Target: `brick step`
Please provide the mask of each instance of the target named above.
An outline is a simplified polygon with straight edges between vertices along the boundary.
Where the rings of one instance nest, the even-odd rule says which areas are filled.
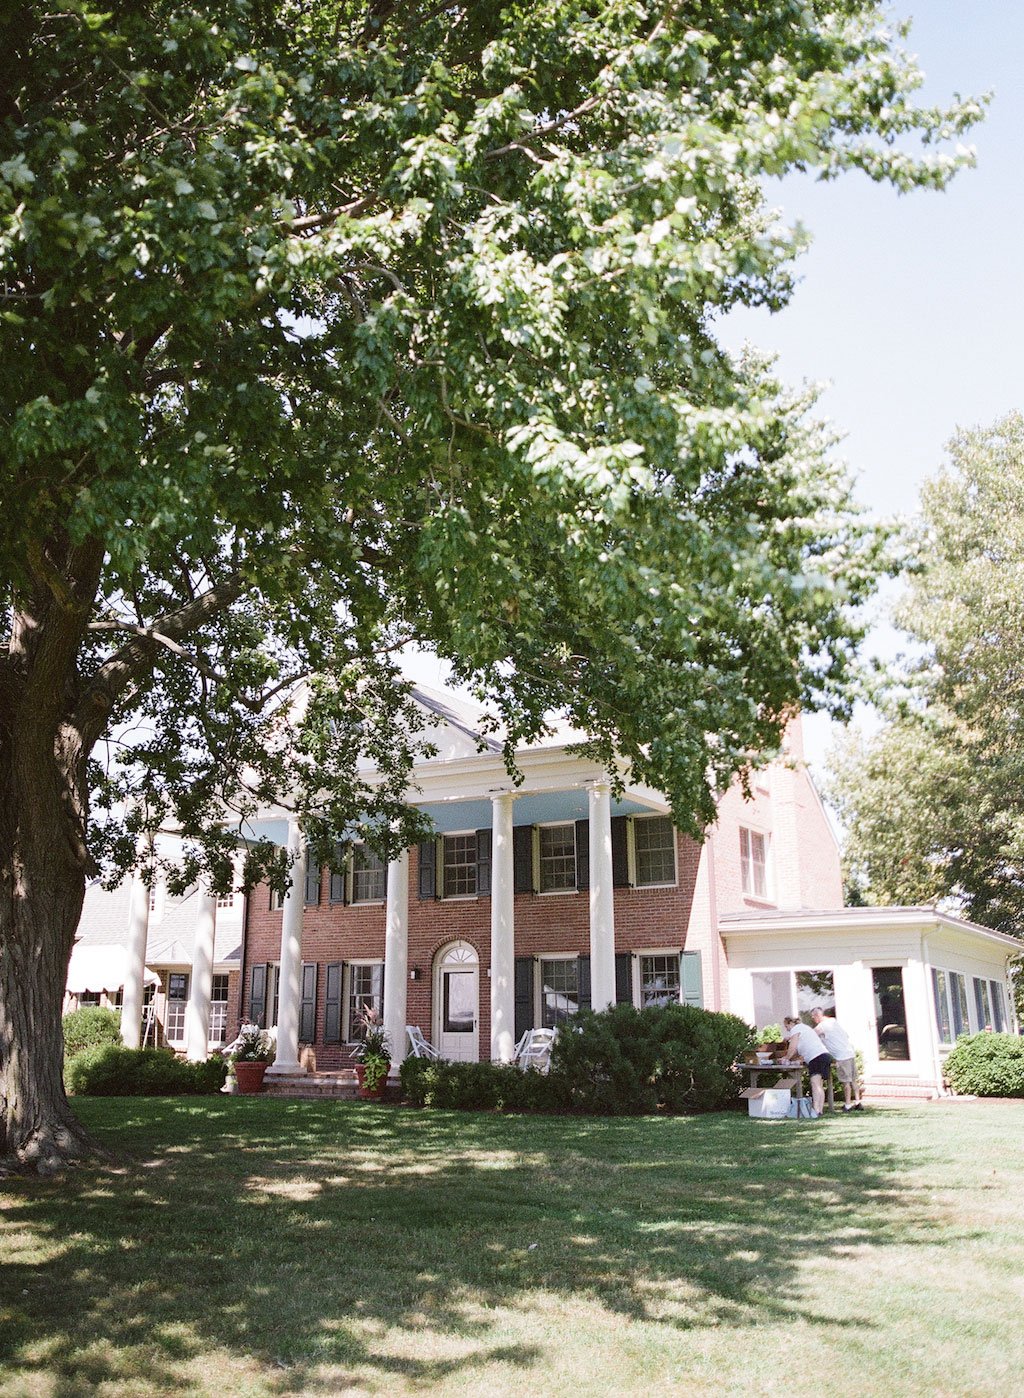
[[[928,1101],[933,1100],[940,1095],[939,1089],[933,1085],[925,1083],[909,1083],[905,1081],[890,1081],[878,1078],[864,1081],[862,1088],[862,1096],[866,1101],[891,1099]]]
[[[269,1075],[264,1078],[263,1091],[265,1095],[294,1098],[317,1099],[354,1099],[359,1095],[356,1074],[351,1070],[342,1070],[335,1073],[320,1073],[277,1075]]]

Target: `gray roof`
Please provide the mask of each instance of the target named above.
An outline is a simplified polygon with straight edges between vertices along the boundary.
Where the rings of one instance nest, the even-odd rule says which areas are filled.
[[[173,897],[164,889],[160,890],[157,910],[151,913],[146,955],[147,964],[191,965],[198,904],[197,890],[193,887],[181,897]],[[113,890],[105,890],[98,883],[88,886],[76,940],[88,945],[126,945],[128,933],[131,895],[131,879],[126,879]],[[214,958],[215,964],[240,965],[245,900],[241,894],[235,894],[235,908],[219,910],[216,929]]]

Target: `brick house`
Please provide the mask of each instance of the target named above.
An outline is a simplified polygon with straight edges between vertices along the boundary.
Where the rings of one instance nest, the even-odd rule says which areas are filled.
[[[438,834],[386,870],[369,850],[356,846],[342,868],[303,872],[298,1039],[320,1070],[348,1065],[362,1007],[370,1003],[386,1015],[394,1045],[404,1044],[404,1024],[418,1024],[445,1055],[454,1058],[505,1058],[525,1027],[558,1024],[577,1007],[628,1000],[639,1006],[674,998],[718,1009],[729,1007],[728,963],[718,926],[721,914],[784,907],[839,906],[842,898],[838,848],[819,799],[799,759],[799,721],[791,729],[794,766],[779,763],[757,776],[748,801],[737,788],[721,800],[718,822],[702,844],[674,830],[661,794],[626,783],[621,799],[612,799],[605,772],[566,751],[576,734],[562,733],[518,755],[525,781],[514,789],[502,765],[500,743],[478,735],[474,716],[454,699],[418,688],[417,697],[438,719],[437,756],[416,770],[417,800],[432,818]],[[276,1024],[280,1009],[284,907],[264,885],[248,901],[243,967],[243,1013],[259,1023]],[[388,917],[397,923],[391,940],[405,969],[400,980],[389,977]],[[408,897],[401,900],[390,885],[408,882]],[[398,1005],[387,1004],[389,983]]]

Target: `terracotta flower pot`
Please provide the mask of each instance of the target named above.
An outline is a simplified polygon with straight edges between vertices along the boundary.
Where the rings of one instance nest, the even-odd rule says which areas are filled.
[[[234,1063],[234,1071],[239,1093],[245,1095],[254,1095],[263,1091],[263,1080],[268,1066],[266,1062],[243,1062]]]
[[[359,1096],[364,1099],[383,1099],[386,1090],[388,1073],[390,1069],[390,1063],[376,1087],[372,1089],[365,1087],[365,1080],[366,1068],[364,1063],[357,1063],[354,1065],[359,1091]]]

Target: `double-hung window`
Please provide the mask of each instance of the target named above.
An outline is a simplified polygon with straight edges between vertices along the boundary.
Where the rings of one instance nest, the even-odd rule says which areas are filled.
[[[640,1008],[658,1007],[680,1002],[680,957],[677,953],[638,955]]]
[[[361,843],[353,846],[351,854],[351,903],[382,902],[385,896],[385,868],[382,860],[368,845]]]
[[[442,850],[442,887],[444,898],[454,898],[475,896],[477,892],[477,838],[474,832],[449,834],[443,837]]]
[[[538,827],[538,862],[539,888],[541,893],[569,891],[575,891],[577,887],[576,832],[574,823]]]
[[[747,896],[767,901],[768,894],[766,838],[764,834],[744,827],[740,829],[740,849],[742,889]]]
[[[632,819],[634,867],[634,884],[639,887],[672,885],[676,884],[675,833],[670,818],[657,816]]]
[[[350,963],[347,969],[348,980],[347,999],[347,1029],[346,1038],[348,1042],[359,1042],[365,1035],[364,1013],[371,1009],[379,1019],[382,1013],[383,995],[383,962],[368,962],[364,963]]]
[[[554,1028],[566,1022],[579,1009],[579,957],[542,959],[540,963],[541,999],[541,1027]]]
[[[228,987],[228,974],[214,974],[212,980],[209,1031],[209,1044],[225,1043],[226,1038]]]

